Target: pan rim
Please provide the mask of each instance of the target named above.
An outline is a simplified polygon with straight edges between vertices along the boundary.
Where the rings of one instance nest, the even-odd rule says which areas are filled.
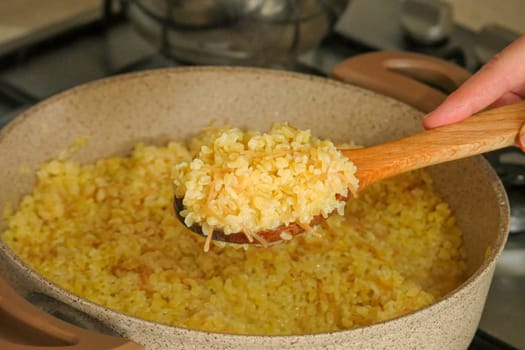
[[[341,337],[350,332],[357,333],[388,326],[395,322],[416,314],[424,315],[442,307],[448,300],[461,297],[471,287],[481,280],[483,275],[493,270],[508,237],[510,210],[508,199],[502,183],[488,162],[481,156],[471,157],[489,177],[492,187],[498,195],[498,208],[501,219],[497,240],[494,244],[497,248],[464,282],[432,304],[400,316],[366,326],[351,329],[328,332],[304,334],[276,335],[252,335],[225,333],[205,331],[169,325],[147,320],[121,312],[99,304],[71,292],[59,286],[39,273],[26,263],[0,238],[0,255],[3,255],[16,265],[17,271],[16,276],[20,273],[24,274],[38,290],[44,294],[57,299],[82,312],[86,309],[93,309],[97,315],[108,313],[156,328],[161,327],[162,331],[175,332],[186,335],[205,337],[214,336],[233,343],[250,339],[265,339],[293,341],[309,341],[313,338],[329,338],[332,343],[334,337]],[[311,81],[346,89],[358,89],[381,96],[401,104],[408,106],[404,103],[392,98],[355,85],[342,82],[333,79],[301,73],[264,68],[225,66],[196,66],[192,67],[173,67],[128,73],[100,79],[83,84],[56,94],[38,103],[25,111],[0,130],[0,145],[12,128],[26,119],[38,114],[39,110],[70,96],[89,89],[93,89],[104,85],[127,80],[140,79],[147,76],[167,74],[218,73],[225,72],[252,75],[271,75]]]

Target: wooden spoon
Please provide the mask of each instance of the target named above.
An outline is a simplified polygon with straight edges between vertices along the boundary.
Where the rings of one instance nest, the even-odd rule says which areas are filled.
[[[525,101],[518,103],[482,112],[475,115],[461,122],[422,132],[415,135],[379,145],[364,148],[340,150],[357,166],[356,176],[359,181],[359,191],[376,182],[408,171],[467,157],[514,145],[518,142],[518,135],[521,127],[525,122]],[[294,236],[305,231],[297,224],[293,223],[279,228],[259,232],[258,235],[263,241],[268,243],[282,240],[284,236]],[[250,241],[243,232],[225,235],[222,231],[215,230],[211,239],[231,243],[262,243],[255,241]],[[184,218],[179,215],[183,207],[182,198],[175,198],[174,207],[178,218],[184,225]],[[323,220],[322,216],[317,216],[311,221],[310,226],[317,225]],[[200,226],[194,225],[189,229],[199,234],[203,234]]]

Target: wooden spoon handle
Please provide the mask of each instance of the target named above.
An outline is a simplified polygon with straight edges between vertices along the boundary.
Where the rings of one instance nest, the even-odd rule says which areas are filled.
[[[430,130],[392,142],[370,147],[342,151],[350,160],[356,164],[357,170],[356,176],[360,181],[360,189],[372,183],[404,172],[474,155],[502,148],[516,144],[517,138],[520,128],[525,122],[525,101],[514,104],[482,112],[461,122]]]

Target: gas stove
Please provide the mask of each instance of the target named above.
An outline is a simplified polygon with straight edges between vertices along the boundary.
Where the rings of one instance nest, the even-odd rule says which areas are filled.
[[[17,45],[2,46],[0,41],[0,128],[30,106],[54,94],[86,82],[117,74],[163,67],[174,67],[188,64],[165,55],[140,36],[130,23],[122,7],[111,1],[105,1],[84,15],[45,35],[36,32],[34,38],[26,38]],[[502,26],[486,26],[475,30],[456,23],[447,4],[441,2],[395,1],[356,1],[350,3],[329,34],[317,47],[281,68],[323,76],[329,75],[333,66],[350,56],[376,50],[402,50],[419,52],[450,60],[474,72],[494,54],[519,35]],[[485,155],[504,182],[511,204],[512,217],[510,237],[497,268],[479,329],[469,349],[516,349],[525,347],[525,268],[525,156],[515,149],[505,149]],[[31,300],[51,313],[75,323],[78,318],[65,315],[63,310],[54,309],[52,303]]]

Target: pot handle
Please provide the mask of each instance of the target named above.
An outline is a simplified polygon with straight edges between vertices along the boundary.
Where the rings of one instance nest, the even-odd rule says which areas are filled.
[[[457,65],[445,60],[422,54],[407,52],[398,52],[380,51],[355,56],[344,61],[335,66],[331,75],[336,79],[351,83],[394,98],[414,107],[419,110],[427,113],[433,110],[445,99],[446,95],[454,90],[470,77],[470,73],[466,70]]]
[[[110,336],[80,328],[54,317],[42,311],[19,295],[4,279],[0,276],[0,349],[19,350],[36,350],[40,349],[59,350],[91,350],[95,349],[106,350],[143,350],[142,346],[126,339]]]

